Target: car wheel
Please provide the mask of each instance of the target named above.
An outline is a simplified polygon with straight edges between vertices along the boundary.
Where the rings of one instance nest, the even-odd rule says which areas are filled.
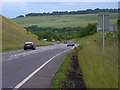
[[[27,49],[24,45],[24,50],[28,50]]]
[[[34,50],[35,50],[35,48],[31,49]]]
[[[32,50],[35,50],[35,47],[33,45]]]
[[[27,50],[25,47],[24,50]]]

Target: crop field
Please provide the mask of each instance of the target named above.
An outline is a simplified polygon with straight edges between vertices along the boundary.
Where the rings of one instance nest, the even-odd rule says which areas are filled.
[[[58,28],[65,27],[72,27],[81,26],[85,26],[89,23],[97,23],[97,14],[86,14],[82,15],[63,15],[47,16],[39,16],[27,17],[17,18],[13,18],[12,20],[18,23],[19,24],[20,24],[24,27],[34,25],[38,25],[40,27],[54,27]],[[117,13],[111,13],[110,16],[110,22],[111,24],[116,23],[117,17]]]

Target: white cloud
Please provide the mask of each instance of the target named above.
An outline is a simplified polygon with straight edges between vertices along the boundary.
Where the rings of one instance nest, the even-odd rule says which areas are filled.
[[[15,0],[2,0],[2,2],[119,2],[119,0],[38,0],[40,1],[36,0],[19,0],[21,1]]]

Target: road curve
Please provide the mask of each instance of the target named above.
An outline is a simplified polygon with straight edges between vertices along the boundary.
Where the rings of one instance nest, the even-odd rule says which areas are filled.
[[[64,44],[56,44],[52,46],[47,46],[39,47],[35,50],[26,50],[28,51],[20,50],[16,51],[7,53],[3,53],[2,56],[2,88],[49,88],[51,84],[51,82],[56,72],[64,59],[64,58],[68,52],[74,48],[75,47],[66,47],[66,45]]]

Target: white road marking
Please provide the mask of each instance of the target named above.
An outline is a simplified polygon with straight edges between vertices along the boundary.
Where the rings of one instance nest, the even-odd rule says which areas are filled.
[[[19,50],[13,51],[1,53],[1,54],[5,54],[10,53],[8,54],[16,52],[23,50],[21,49]]]
[[[72,50],[70,49],[68,50],[66,50],[60,53],[59,53],[51,58],[43,64],[33,72],[27,77],[25,79],[15,86],[15,89],[12,90],[15,90],[19,88],[24,84],[33,76],[39,71],[46,65],[56,57],[63,53],[68,52],[66,51]]]

